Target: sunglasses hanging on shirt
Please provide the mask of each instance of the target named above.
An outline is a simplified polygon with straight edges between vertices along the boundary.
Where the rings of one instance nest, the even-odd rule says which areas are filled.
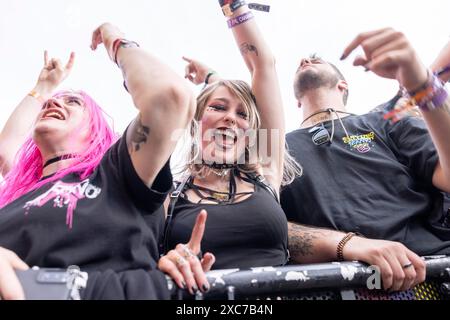
[[[330,134],[326,128],[325,127],[323,123],[322,122],[319,126],[315,126],[308,131],[312,136],[312,141],[315,145],[319,146],[329,142],[331,143],[331,138]]]
[[[336,116],[345,132],[346,135],[349,139],[349,135],[345,127],[339,114],[340,113],[348,115],[354,115],[354,114],[343,111],[336,110],[332,108],[321,110],[307,117],[301,124],[302,125],[308,120],[317,115],[323,113],[329,113],[331,120],[332,126],[332,130],[331,135],[325,127],[324,123],[322,121],[320,124],[313,127],[308,131],[312,136],[312,141],[315,145],[319,146],[328,143],[332,143],[335,131],[335,127],[334,120],[332,117],[333,113]]]

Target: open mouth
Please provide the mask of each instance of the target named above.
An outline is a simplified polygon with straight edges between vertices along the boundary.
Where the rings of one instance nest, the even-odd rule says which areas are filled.
[[[49,109],[43,114],[42,119],[53,118],[59,120],[65,120],[66,118],[64,114],[60,111],[56,109]]]
[[[216,144],[217,145],[222,148],[227,149],[234,147],[237,141],[237,135],[235,131],[231,129],[227,128],[219,128],[214,131],[214,140]]]

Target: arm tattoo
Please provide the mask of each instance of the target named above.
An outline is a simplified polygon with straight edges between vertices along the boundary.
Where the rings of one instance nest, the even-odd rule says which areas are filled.
[[[305,256],[314,255],[314,240],[318,239],[318,234],[323,235],[323,233],[319,230],[291,223],[288,224],[289,240],[289,249],[294,257],[299,255]]]
[[[254,52],[258,57],[258,50],[254,45],[247,43],[243,43],[242,45],[241,43],[240,50],[242,55],[247,55],[245,54],[250,53]]]
[[[150,128],[146,126],[142,125],[141,119],[139,116],[131,134],[131,142],[133,146],[134,144],[134,151],[136,152],[140,150],[141,144],[146,143],[147,141],[148,136],[150,132]]]

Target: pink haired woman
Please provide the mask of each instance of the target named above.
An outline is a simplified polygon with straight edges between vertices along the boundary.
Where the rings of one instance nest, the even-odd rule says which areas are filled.
[[[54,90],[69,74],[74,62],[73,53],[65,67],[59,60],[49,59],[45,52],[45,63],[36,86],[14,110],[0,135],[0,168],[4,178],[0,190],[0,298],[23,298],[24,294],[14,273],[14,269],[26,269],[30,266],[65,268],[76,264],[86,271],[99,270],[103,276],[90,275],[86,297],[95,298],[167,298],[167,286],[164,275],[156,269],[160,236],[164,223],[164,213],[161,206],[172,184],[169,160],[176,143],[172,137],[173,132],[186,126],[194,116],[194,99],[184,80],[152,55],[139,48],[136,43],[125,40],[123,34],[111,24],[103,24],[93,32],[92,49],[103,43],[110,57],[122,70],[128,90],[139,113],[119,139],[108,124],[103,110],[83,91],[64,91],[53,94]],[[93,284],[100,283],[117,289],[123,281],[130,283],[136,280],[142,290],[143,281],[149,282],[144,292],[135,293],[123,291],[116,295],[110,290],[98,291]],[[125,270],[135,270],[125,274]]]

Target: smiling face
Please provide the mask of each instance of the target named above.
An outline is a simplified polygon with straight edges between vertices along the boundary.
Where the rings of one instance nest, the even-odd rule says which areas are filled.
[[[257,121],[256,107],[251,97],[251,92],[242,89],[250,89],[243,86],[233,86],[218,85],[208,96],[198,113],[197,117],[200,118],[201,150],[202,158],[206,163],[228,164],[243,163],[245,149],[249,141],[249,129],[257,129]],[[225,83],[230,85],[231,81]],[[247,100],[245,94],[248,94]]]
[[[52,146],[52,152],[77,152],[82,149],[88,139],[89,132],[88,125],[88,112],[83,98],[79,93],[70,91],[65,91],[53,97],[45,102],[37,118],[33,133],[33,138],[38,145],[44,149],[50,151],[48,146]]]

